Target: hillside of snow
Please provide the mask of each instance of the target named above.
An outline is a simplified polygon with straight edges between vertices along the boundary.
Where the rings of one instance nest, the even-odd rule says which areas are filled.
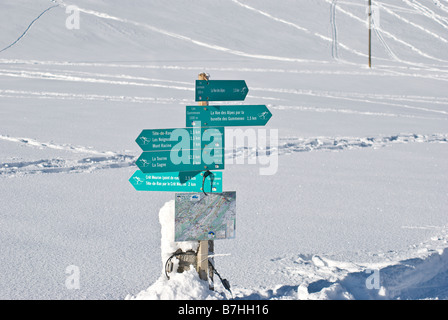
[[[224,191],[237,191],[237,227],[235,240],[215,240],[216,268],[231,284],[234,299],[448,299],[448,90],[448,0],[373,0],[375,10],[372,34],[372,68],[368,68],[367,1],[344,0],[177,0],[169,4],[161,0],[66,0],[2,0],[0,10],[0,299],[226,299],[231,297],[218,282],[215,293],[207,290],[194,272],[177,275],[168,281],[162,271],[167,253],[163,248],[165,215],[172,215],[173,192],[137,192],[128,180],[137,169],[135,162],[142,152],[134,141],[143,129],[180,128],[185,125],[185,106],[194,104],[194,87],[198,74],[206,71],[212,79],[245,80],[250,90],[245,101],[230,104],[267,105],[273,116],[263,129],[278,130],[278,147],[270,149],[278,158],[278,168],[272,176],[259,174],[262,167],[256,148],[225,149],[226,167],[223,173]],[[79,29],[71,27],[74,4],[79,12]],[[70,287],[73,265],[78,272],[78,287]],[[245,164],[229,163],[242,155]],[[368,286],[373,278],[379,286]]]

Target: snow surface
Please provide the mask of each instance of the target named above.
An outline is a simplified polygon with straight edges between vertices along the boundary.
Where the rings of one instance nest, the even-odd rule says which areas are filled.
[[[246,164],[228,164],[223,173],[224,190],[238,192],[236,240],[215,241],[216,269],[231,282],[234,299],[448,299],[448,125],[448,0],[377,0],[381,21],[373,31],[373,69],[367,67],[366,3],[362,1],[310,0],[297,1],[239,0],[180,0],[169,6],[162,0],[111,0],[47,1],[3,0],[0,6],[0,299],[227,299],[230,295],[216,282],[216,292],[210,292],[193,271],[165,279],[163,268],[168,253],[179,245],[168,240],[174,193],[137,192],[128,181],[137,168],[135,162],[141,151],[135,141],[142,129],[183,127],[185,120],[185,105],[194,105],[194,81],[200,72],[209,72],[212,79],[245,79],[250,91],[243,104],[266,104],[274,115],[265,128],[278,130],[279,144],[272,154],[278,154],[278,171],[273,175],[260,175],[261,164],[254,149],[226,150],[226,163],[242,155]],[[80,8],[80,30],[66,28],[66,6],[73,4]],[[79,267],[79,290],[66,287],[67,266]],[[378,288],[367,288],[376,270],[380,280]]]

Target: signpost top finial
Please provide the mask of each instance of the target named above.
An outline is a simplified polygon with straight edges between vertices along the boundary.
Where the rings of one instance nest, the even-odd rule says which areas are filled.
[[[198,76],[198,80],[209,80],[210,75],[203,72],[202,74],[201,72]]]

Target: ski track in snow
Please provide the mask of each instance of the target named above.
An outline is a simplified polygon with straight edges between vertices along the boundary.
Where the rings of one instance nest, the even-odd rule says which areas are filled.
[[[256,91],[270,92],[287,93],[299,95],[314,96],[316,97],[346,100],[366,103],[373,104],[379,104],[392,106],[401,108],[418,110],[427,112],[432,113],[437,113],[441,114],[448,115],[448,111],[432,109],[422,107],[410,106],[410,105],[378,101],[373,101],[370,99],[378,99],[376,100],[386,99],[387,95],[375,95],[351,93],[333,92],[310,90],[281,89],[275,88],[251,88],[251,90]],[[398,96],[391,99],[399,100]]]
[[[332,57],[336,60],[338,60],[338,44],[337,35],[336,16],[336,10],[337,0],[333,0],[332,5],[331,3],[330,18],[332,29]]]
[[[89,15],[91,15],[101,19],[116,21],[144,28],[163,35],[179,40],[188,42],[198,46],[210,49],[217,51],[224,52],[234,55],[249,58],[265,60],[289,62],[298,62],[317,63],[328,64],[328,61],[296,58],[276,56],[252,53],[249,53],[213,44],[208,43],[194,39],[190,37],[179,34],[156,27],[148,24],[121,18],[104,13],[78,7],[79,11]],[[64,7],[68,6],[63,1],[58,0],[55,2]]]
[[[429,67],[421,65],[415,65],[412,67],[403,67],[391,65],[377,65],[374,70],[363,71],[343,70],[334,71],[325,69],[321,70],[291,69],[267,68],[244,68],[214,67],[205,68],[210,71],[248,72],[265,73],[282,73],[305,74],[338,75],[357,76],[409,77],[414,78],[416,77],[441,81],[448,81],[448,70],[442,68],[445,66]],[[61,66],[84,67],[103,67],[114,68],[137,69],[181,70],[186,70],[197,71],[199,67],[191,67],[175,65],[162,65],[135,64],[130,61],[125,64],[101,62],[94,63],[90,62],[51,61],[22,60],[0,59],[0,64],[11,66],[11,65],[36,66]],[[19,77],[21,72],[27,70],[20,69],[4,69],[4,76]],[[73,71],[64,70],[66,76],[71,73],[74,74]],[[25,74],[24,77],[29,77],[29,74]],[[119,75],[114,75],[115,78],[119,78]],[[32,72],[37,70],[33,69],[28,71]],[[426,73],[415,73],[420,71]],[[7,73],[12,71],[12,75]],[[84,72],[78,74],[88,74]],[[143,77],[133,77],[134,79]],[[397,69],[402,70],[400,73]],[[50,71],[55,72],[55,70]]]
[[[433,0],[436,5],[442,10],[448,13],[448,6],[443,5],[439,0]]]
[[[48,8],[41,13],[40,13],[38,17],[33,20],[28,26],[24,32],[12,43],[6,47],[0,50],[0,54],[1,53],[9,49],[19,42],[28,32],[36,21],[40,19],[43,15],[54,8],[59,7],[59,5],[55,5]]]
[[[134,166],[139,155],[108,151],[104,152],[81,146],[75,146],[67,144],[58,144],[51,142],[45,143],[32,139],[11,137],[0,134],[0,140],[19,144],[24,146],[42,149],[51,149],[65,151],[76,154],[89,155],[80,159],[68,159],[60,158],[29,160],[18,160],[14,158],[10,161],[0,163],[0,176],[11,177],[33,174],[58,173],[87,173],[97,170],[121,168]],[[288,137],[279,138],[279,143],[277,147],[268,147],[262,152],[275,153],[282,155],[300,152],[323,151],[339,151],[366,148],[382,148],[393,144],[416,143],[448,143],[448,134],[419,135],[415,134],[400,134],[392,136],[359,138],[361,137],[322,137],[310,138]],[[227,160],[236,159],[255,159],[262,150],[236,145],[232,150],[225,150],[225,156]]]
[[[56,144],[52,142],[40,142],[36,140],[28,138],[19,138],[0,135],[0,140],[11,142],[30,147],[41,149],[50,149],[85,155],[90,155],[84,158],[75,160],[58,158],[50,159],[43,159],[27,161],[11,161],[0,163],[0,175],[10,176],[41,173],[56,173],[69,172],[73,173],[90,172],[100,169],[121,168],[133,165],[135,160],[133,155],[131,155],[109,151],[104,152],[95,150],[91,148],[66,144]]]
[[[188,91],[193,91],[195,88],[181,86],[158,84],[160,83],[143,83],[141,82],[129,81],[109,80],[89,77],[71,76],[63,74],[59,74],[47,72],[28,71],[24,71],[0,70],[0,76],[4,76],[21,78],[36,79],[40,79],[62,81],[90,83],[102,84],[121,85],[126,85],[148,87],[163,88],[170,89],[174,89]]]
[[[421,26],[395,13],[395,12],[380,3],[379,2],[378,7],[387,12],[398,19],[422,31],[443,42],[444,43],[448,43],[448,40],[447,40],[439,35]]]
[[[335,34],[332,34],[333,39],[317,32],[312,32],[305,28],[294,23],[274,16],[268,13],[250,6],[246,4],[244,4],[237,0],[231,0],[235,3],[242,7],[262,15],[270,19],[284,24],[306,33],[314,36],[323,41],[332,43],[332,57],[335,58],[333,50],[335,45],[337,45],[346,50],[352,53],[363,57],[367,57],[367,55],[352,48],[342,43],[336,43],[337,40],[334,38]],[[335,3],[334,6],[332,4],[332,18],[336,17],[335,16],[334,8],[336,5]],[[333,23],[334,31],[336,32],[335,28],[337,26]],[[334,18],[331,23],[335,22]]]
[[[440,62],[447,63],[447,60],[437,58],[431,55],[424,52],[413,45],[403,40],[391,33],[378,26],[374,29],[377,30],[389,38],[393,39],[396,42],[410,49],[419,55],[428,59]],[[336,9],[341,12],[348,16],[365,25],[366,20],[358,17],[346,9],[342,9],[340,6],[336,6]],[[400,59],[400,62],[412,65],[421,65],[418,63],[411,62]],[[325,0],[328,4],[332,5],[332,0]]]
[[[411,1],[407,0],[403,0],[406,4],[418,12],[422,15],[437,23],[446,29],[448,29],[448,18],[439,15],[425,6],[413,0]],[[440,6],[439,7],[443,9],[441,10],[447,11],[445,6],[444,6],[439,2]]]
[[[185,82],[132,76],[123,74],[106,74],[86,72],[62,70],[44,71],[36,71],[0,69],[0,75],[11,77],[25,78],[30,79],[40,79],[52,81],[80,82],[85,83],[104,84],[128,86],[150,87],[189,92],[194,91],[193,85],[189,85]],[[251,87],[250,91],[263,92],[263,96],[255,96],[251,94],[250,96],[267,100],[283,100],[277,97],[266,96],[267,93],[304,95],[322,98],[353,101],[371,104],[378,104],[447,115],[448,111],[432,109],[426,107],[412,106],[402,102],[407,102],[431,104],[448,104],[448,98],[443,98],[404,96],[399,96],[375,94],[366,94],[317,91],[315,90],[301,90],[277,88],[263,88]],[[29,98],[36,97],[44,99],[76,99],[116,101],[142,103],[154,102],[167,104],[174,102],[184,103],[189,101],[186,99],[175,99],[144,97],[130,97],[105,95],[44,92],[41,93],[22,90],[0,90],[0,97],[9,98]]]

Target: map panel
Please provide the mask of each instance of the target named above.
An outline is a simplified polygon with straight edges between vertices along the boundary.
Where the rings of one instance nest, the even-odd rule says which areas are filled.
[[[209,193],[206,195],[203,193],[176,193],[175,202],[175,241],[196,241],[224,239],[230,239],[235,238],[236,218],[236,192],[224,192],[222,193]]]

